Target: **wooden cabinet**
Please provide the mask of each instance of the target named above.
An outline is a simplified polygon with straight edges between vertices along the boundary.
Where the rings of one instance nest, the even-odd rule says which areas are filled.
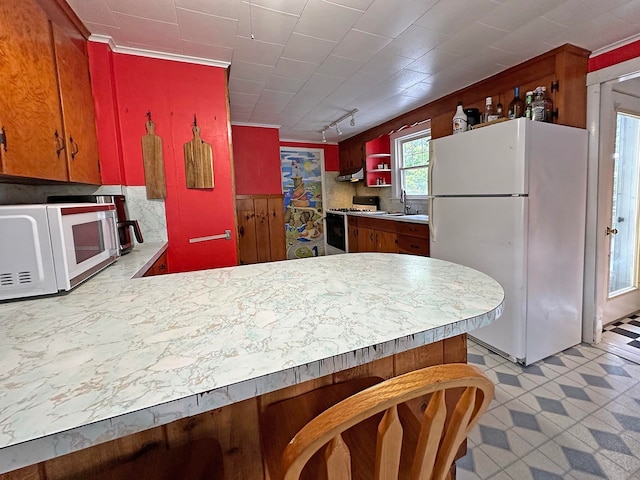
[[[238,256],[240,264],[252,264],[286,259],[286,245],[284,215],[284,195],[237,195],[236,200],[238,243]]]
[[[365,144],[366,159],[365,160],[365,183],[367,187],[382,188],[391,186],[391,169],[390,140],[389,135],[382,135],[382,136]]]
[[[165,250],[149,269],[145,272],[143,276],[145,277],[166,274],[168,273],[167,252]]]
[[[399,253],[404,253],[425,256],[429,256],[429,227],[425,224],[421,224],[405,222],[396,222],[397,232],[397,245]]]
[[[458,100],[463,103],[464,108],[477,108],[483,111],[486,97],[492,96],[494,105],[500,102],[505,110],[513,97],[513,88],[519,86],[522,99],[527,91],[539,86],[545,86],[558,112],[555,123],[582,128],[586,128],[586,79],[589,51],[567,44],[552,50],[476,83],[424,105],[339,143],[340,151],[350,151],[394,130],[430,119],[432,139],[452,135],[452,120]]]
[[[26,0],[19,2],[4,2],[0,4],[1,43],[0,54],[0,80],[3,90],[0,100],[0,130],[2,137],[0,148],[0,174],[6,176],[100,184],[93,100],[91,92],[85,39],[73,22],[65,18],[68,13],[53,11],[58,7],[52,2],[46,2],[48,9],[44,10],[37,0]]]
[[[365,160],[365,149],[364,144],[360,143],[341,146],[339,146],[339,162],[340,174],[349,174],[354,173],[362,168],[363,168]]]
[[[349,252],[371,252],[400,253],[429,256],[429,228],[427,224],[422,224],[369,217],[348,216]]]

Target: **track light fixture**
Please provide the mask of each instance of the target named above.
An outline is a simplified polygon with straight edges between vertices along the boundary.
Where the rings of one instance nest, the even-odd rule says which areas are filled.
[[[350,124],[351,128],[355,126],[355,115],[358,111],[357,107],[344,115],[338,119],[336,121],[332,122],[321,131],[322,135],[322,139],[323,143],[326,143],[326,131],[335,128],[337,134],[342,136],[342,131],[338,124],[351,116]]]

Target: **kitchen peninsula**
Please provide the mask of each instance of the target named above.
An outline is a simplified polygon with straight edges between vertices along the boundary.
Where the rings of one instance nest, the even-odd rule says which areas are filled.
[[[308,390],[310,384],[325,384],[371,373],[370,365],[385,365],[387,377],[430,364],[466,360],[466,348],[458,348],[458,354],[447,354],[447,341],[466,347],[466,332],[494,321],[503,311],[503,289],[493,279],[469,268],[430,258],[398,254],[366,253],[311,258],[133,279],[135,272],[148,267],[158,254],[159,246],[143,245],[67,295],[0,304],[0,424],[0,474],[93,446],[165,425],[167,432],[174,423],[213,411],[249,405],[239,422],[221,443],[234,441],[246,449],[241,437],[245,427],[256,431],[258,410],[266,397],[291,389]]]

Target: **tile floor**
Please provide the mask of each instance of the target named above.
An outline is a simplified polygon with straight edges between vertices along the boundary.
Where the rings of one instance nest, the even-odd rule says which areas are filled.
[[[469,435],[469,453],[458,461],[458,480],[494,479],[498,480],[613,479],[617,480],[640,479],[640,365],[598,348],[582,344],[527,367],[520,366],[493,353],[469,339],[468,362],[481,367],[496,384],[495,397],[488,411]]]
[[[607,325],[603,328],[602,341],[598,346],[629,360],[640,363],[640,311]]]

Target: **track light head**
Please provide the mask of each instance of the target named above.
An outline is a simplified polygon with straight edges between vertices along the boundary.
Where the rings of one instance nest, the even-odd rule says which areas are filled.
[[[322,142],[325,143],[327,142],[326,137],[325,130],[323,130],[322,133]]]
[[[336,131],[338,135],[342,135],[342,131],[340,130],[339,125],[336,124]]]
[[[355,121],[354,114],[351,115],[350,126],[354,127],[355,125]]]

